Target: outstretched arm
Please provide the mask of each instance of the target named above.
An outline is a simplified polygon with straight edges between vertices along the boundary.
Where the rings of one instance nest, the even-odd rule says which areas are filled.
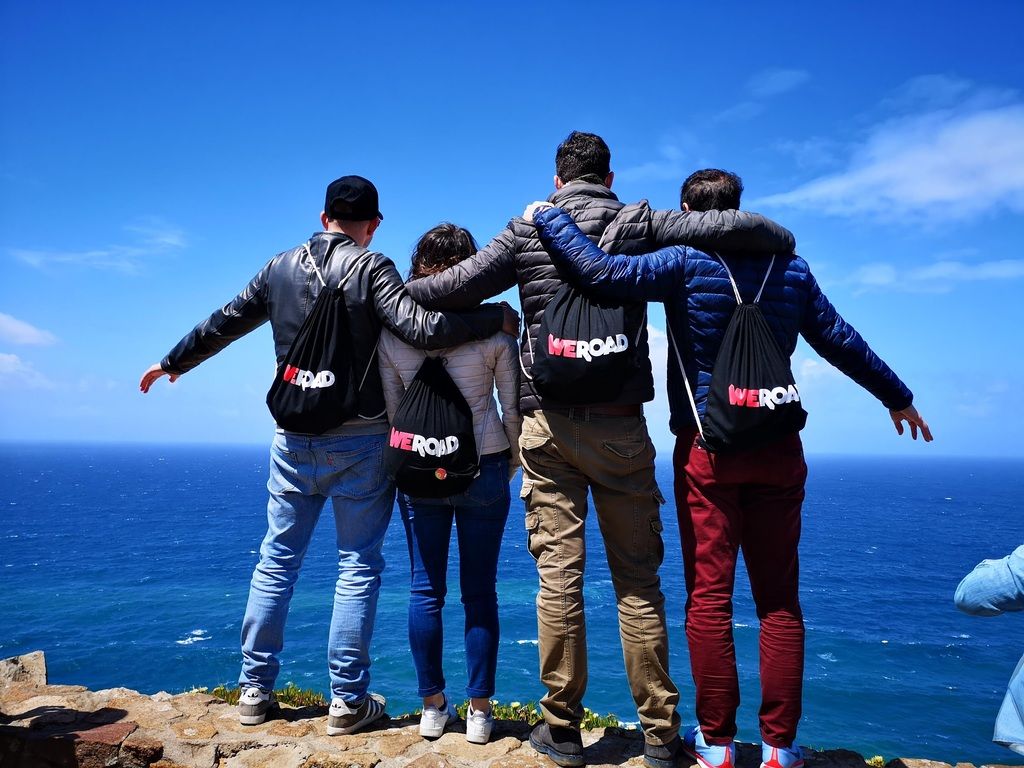
[[[570,215],[560,208],[548,208],[532,213],[541,240],[559,271],[568,277],[569,282],[587,293],[618,301],[647,301],[664,300],[675,294],[685,282],[686,248],[677,246],[638,256],[613,256],[606,253],[589,239],[578,227]]]
[[[486,246],[474,255],[441,272],[414,280],[408,284],[408,292],[422,306],[435,310],[462,310],[475,307],[485,300],[501,293],[516,284],[516,272],[514,263],[515,247],[515,236],[509,225]]]
[[[438,349],[457,345],[468,341],[486,338],[502,330],[515,333],[518,326],[518,315],[506,305],[485,305],[461,313],[429,311],[423,308],[410,296],[393,262],[382,255],[375,253],[376,261],[372,271],[370,288],[377,313],[384,326],[411,345],[421,349]]]
[[[954,600],[959,609],[972,615],[983,616],[994,616],[1006,611],[1024,611],[1024,546],[1020,546],[1009,555],[999,560],[984,560],[973,569],[960,583],[957,587]]]
[[[844,320],[821,290],[813,276],[808,272],[811,287],[805,309],[801,333],[813,349],[825,359],[876,397],[888,409],[898,434],[904,434],[903,421],[909,423],[912,437],[916,440],[919,428],[926,443],[933,440],[930,429],[913,405],[913,394],[890,367],[874,352],[854,327]]]
[[[267,278],[273,259],[263,268],[233,300],[201,322],[175,346],[159,364],[152,365],[141,377],[139,387],[143,393],[147,393],[153,384],[164,375],[168,375],[171,382],[223,349],[234,341],[255,329],[268,320],[266,297]]]

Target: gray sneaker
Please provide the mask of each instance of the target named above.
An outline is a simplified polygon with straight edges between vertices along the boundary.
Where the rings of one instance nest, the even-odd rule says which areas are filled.
[[[332,736],[351,734],[385,715],[386,699],[375,693],[369,693],[360,704],[353,706],[348,704],[341,698],[333,698],[329,710],[327,725],[327,734]]]
[[[272,692],[265,692],[255,687],[247,687],[242,690],[238,704],[239,723],[243,725],[257,725],[264,722],[269,710],[277,706],[276,698]]]

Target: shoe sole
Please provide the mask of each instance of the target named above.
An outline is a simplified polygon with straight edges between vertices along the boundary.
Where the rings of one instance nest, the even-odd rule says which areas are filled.
[[[735,763],[724,763],[716,765],[708,762],[693,750],[688,747],[684,740],[681,747],[681,754],[691,759],[701,768],[735,768]]]
[[[382,701],[378,698],[374,697],[374,701],[381,705],[379,712],[370,715],[350,726],[338,727],[327,725],[326,731],[329,736],[348,735],[381,718],[386,714],[386,703]]]
[[[424,738],[433,739],[439,738],[447,727],[455,721],[455,719],[449,716],[442,724],[440,728],[434,727],[424,727],[422,722],[419,727],[419,735]]]
[[[583,755],[569,755],[562,753],[551,747],[536,743],[531,732],[529,741],[532,748],[539,753],[545,755],[558,765],[567,768],[574,768],[585,765],[585,759]]]
[[[644,758],[644,765],[648,768],[677,768],[682,752],[674,758],[668,759],[655,758],[645,755]]]
[[[239,724],[247,726],[258,725],[264,723],[266,719],[266,713],[255,715],[239,715]]]
[[[483,745],[488,743],[490,739],[491,733],[486,733],[479,736],[473,736],[467,731],[466,737],[466,741],[473,744]]]

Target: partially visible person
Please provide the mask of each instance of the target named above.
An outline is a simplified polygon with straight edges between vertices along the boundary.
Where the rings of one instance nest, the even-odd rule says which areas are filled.
[[[662,548],[661,493],[655,478],[653,446],[642,407],[655,396],[648,349],[645,306],[635,303],[624,307],[625,336],[636,341],[636,361],[618,395],[594,403],[581,391],[578,400],[561,401],[542,394],[531,379],[542,316],[563,282],[531,223],[517,217],[479,252],[446,270],[412,281],[407,289],[422,305],[437,309],[465,309],[517,285],[525,321],[519,356],[524,374],[521,387],[523,485],[529,551],[536,561],[540,584],[537,607],[540,677],[547,690],[539,704],[545,719],[531,731],[530,745],[560,766],[578,766],[585,763],[580,728],[589,676],[584,591],[588,494],[592,497],[617,600],[619,634],[627,677],[645,739],[644,762],[651,768],[673,768],[680,753],[678,691],[669,674],[668,636],[659,573]],[[644,203],[625,206],[612,191],[614,178],[609,147],[600,136],[574,130],[555,150],[554,190],[548,200],[569,210],[587,236],[624,251],[646,250],[679,242],[707,247],[735,247],[768,252],[793,249],[792,234],[760,216],[735,211],[694,213],[653,211]],[[502,181],[491,177],[479,180],[482,194]],[[607,231],[621,217],[635,226]]]
[[[409,640],[423,704],[418,732],[424,737],[437,738],[458,716],[446,688],[442,661],[443,639],[442,609],[445,603],[451,532],[454,520],[458,537],[461,597],[464,609],[464,642],[468,679],[466,693],[469,698],[465,736],[471,743],[487,743],[493,727],[490,699],[494,695],[499,636],[498,603],[496,585],[499,552],[510,505],[509,481],[519,467],[519,436],[520,432],[518,348],[514,338],[504,333],[427,354],[387,331],[381,336],[379,365],[389,417],[393,419],[403,396],[427,356],[442,356],[447,371],[472,410],[475,441],[480,454],[479,474],[465,492],[448,498],[416,498],[399,491],[398,501],[407,537],[411,569],[411,592],[408,613]],[[468,230],[446,222],[429,230],[419,239],[413,254],[410,280],[441,272],[477,252],[478,246]],[[493,395],[496,386],[501,406],[500,417]]]
[[[336,427],[315,435],[277,430],[271,448],[267,531],[253,575],[242,628],[239,718],[242,725],[261,724],[274,704],[273,689],[279,672],[285,625],[293,589],[320,513],[328,498],[333,502],[339,569],[328,641],[328,657],[331,697],[327,729],[329,735],[350,734],[384,715],[385,700],[369,691],[370,645],[384,560],[381,551],[394,500],[394,487],[382,468],[382,456],[388,427],[375,350],[382,327],[423,348],[445,347],[490,336],[502,329],[515,334],[519,318],[511,309],[492,306],[461,314],[429,312],[418,306],[405,292],[401,278],[391,259],[367,249],[382,219],[375,185],[361,176],[344,176],[329,184],[320,220],[324,231],[314,233],[306,243],[273,256],[237,297],[199,324],[141,378],[140,389],[145,394],[158,379],[167,375],[172,382],[234,341],[270,320],[279,374],[282,361],[325,284],[342,289],[351,337],[351,370],[360,372],[356,415]]]
[[[739,297],[749,303],[757,297],[773,337],[788,360],[801,334],[818,353],[877,397],[889,411],[899,435],[906,420],[915,440],[919,429],[928,442],[932,433],[913,406],[911,392],[828,302],[803,259],[787,251],[771,253],[724,249],[714,255],[679,245],[638,256],[610,256],[593,244],[565,211],[535,202],[527,210],[555,264],[583,293],[615,301],[663,301],[669,332],[668,388],[674,446],[675,491],[687,588],[686,629],[696,693],[697,726],[684,735],[684,749],[705,768],[734,765],[738,683],[732,631],[732,601],[737,555],[742,548],[760,624],[761,729],[763,765],[769,768],[798,768],[804,763],[795,739],[801,711],[805,631],[798,593],[798,550],[806,470],[800,436],[795,432],[760,447],[712,455],[702,443],[696,418],[703,418],[714,364]],[[743,186],[737,175],[712,168],[691,175],[680,190],[683,211],[738,209]],[[610,224],[604,238],[613,239],[627,231],[640,236],[645,222],[622,216]]]
[[[1005,557],[995,560],[983,560],[961,581],[956,590],[954,600],[959,609],[973,616],[997,616],[1007,612],[1024,611],[1024,544]],[[992,740],[1024,756],[1024,655],[1012,674],[1003,702],[996,717]]]

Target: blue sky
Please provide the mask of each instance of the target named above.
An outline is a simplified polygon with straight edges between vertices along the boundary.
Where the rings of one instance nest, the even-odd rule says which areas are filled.
[[[2,3],[0,11],[0,440],[267,442],[272,425],[263,402],[274,364],[269,328],[252,333],[171,386],[163,381],[146,397],[137,392],[138,376],[197,322],[235,295],[270,256],[305,239],[317,226],[326,182],[345,173],[363,173],[378,184],[385,220],[373,244],[405,269],[416,236],[440,220],[456,220],[485,243],[530,201],[549,195],[555,146],[573,128],[597,132],[610,143],[618,196],[676,208],[680,181],[692,170],[713,165],[737,171],[746,181],[745,205],[787,225],[832,301],[907,382],[937,438],[928,446],[897,438],[882,406],[801,345],[793,364],[811,418],[804,435],[809,452],[1023,456],[1024,419],[1016,402],[1024,374],[1016,311],[1024,294],[1024,96],[1019,51],[1024,5],[1007,1],[966,6],[952,2],[748,5],[654,3],[374,4],[352,11],[339,4]],[[658,448],[670,449],[664,395],[648,411]],[[663,314],[651,312],[659,385],[665,368]]]

